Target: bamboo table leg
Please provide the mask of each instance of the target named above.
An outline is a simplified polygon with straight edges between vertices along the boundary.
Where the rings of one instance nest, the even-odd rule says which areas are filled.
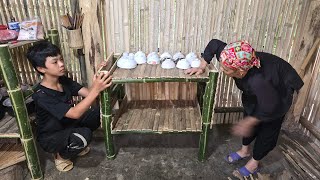
[[[199,145],[199,150],[198,159],[203,162],[205,158],[205,154],[208,140],[208,132],[212,115],[213,109],[214,100],[215,96],[216,86],[218,76],[218,72],[210,72],[209,75],[209,81],[206,86],[204,95],[203,100],[202,121],[202,131],[200,136]]]
[[[101,104],[102,122],[103,131],[104,131],[105,142],[107,157],[109,159],[114,159],[115,157],[114,146],[113,141],[113,137],[111,133],[111,120],[112,122],[111,105],[110,90],[108,87],[107,90],[103,91],[100,98]]]
[[[8,91],[14,110],[16,118],[17,123],[19,128],[21,142],[24,148],[26,158],[31,175],[32,179],[43,179],[43,175],[41,169],[39,160],[36,146],[34,140],[32,131],[29,119],[24,100],[23,94],[19,85],[18,84],[18,79],[15,71],[13,65],[11,55],[10,56],[8,45],[0,45],[0,67],[5,83],[7,87]]]

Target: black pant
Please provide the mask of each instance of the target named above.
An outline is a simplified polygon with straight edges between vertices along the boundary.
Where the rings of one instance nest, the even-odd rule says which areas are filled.
[[[273,150],[277,143],[278,137],[281,129],[281,125],[284,119],[284,115],[283,117],[274,120],[270,122],[262,122],[255,127],[253,136],[245,138],[243,138],[242,144],[247,146],[248,145],[255,139],[256,139],[253,149],[253,159],[257,160],[261,160],[264,157],[272,150]]]
[[[43,149],[48,152],[53,153],[59,153],[62,158],[67,159],[75,158],[80,152],[86,148],[91,141],[92,136],[92,132],[97,129],[100,125],[100,107],[95,107],[97,108],[92,108],[87,111],[79,120],[75,120],[75,123],[63,130],[53,134],[46,138],[40,139],[39,142]]]
[[[100,108],[91,108],[84,114],[82,118],[77,121],[76,122],[69,135],[68,142],[64,149],[60,151],[59,152],[60,156],[65,159],[75,158],[78,154],[86,148],[91,141],[92,136],[92,132],[97,129],[100,125]]]

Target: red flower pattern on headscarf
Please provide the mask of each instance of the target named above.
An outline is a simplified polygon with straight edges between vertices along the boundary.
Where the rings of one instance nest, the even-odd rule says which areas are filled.
[[[227,45],[221,53],[220,57],[220,61],[227,67],[235,70],[239,69],[246,70],[246,71],[250,69],[254,66],[255,66],[260,69],[260,62],[259,58],[255,56],[255,51],[250,44],[246,41],[237,41]]]

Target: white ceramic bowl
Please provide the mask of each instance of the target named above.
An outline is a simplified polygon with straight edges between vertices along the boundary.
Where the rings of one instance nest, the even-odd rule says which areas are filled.
[[[197,58],[192,60],[190,65],[191,65],[192,68],[196,68],[200,67],[201,61]]]
[[[136,54],[135,52],[134,59],[137,63],[138,64],[143,64],[147,62],[146,56],[145,53],[141,52],[143,51],[138,51]]]
[[[128,57],[129,55],[129,53],[128,52],[124,52],[122,55],[122,57]]]
[[[175,62],[181,59],[185,58],[185,57],[181,52],[177,52],[177,53],[173,55],[173,59]]]
[[[187,54],[185,59],[191,64],[192,60],[196,59],[197,57],[195,53],[193,52],[189,52],[191,53]]]
[[[182,59],[178,61],[176,67],[180,69],[189,69],[190,67],[190,66],[189,62],[185,59]]]
[[[127,56],[129,57],[122,57],[117,61],[117,65],[119,68],[128,69],[132,69],[136,67],[137,65],[136,60],[135,62],[134,57]]]
[[[163,61],[161,65],[162,68],[166,69],[170,69],[175,68],[175,64],[171,59],[167,59]]]
[[[147,63],[150,64],[159,64],[160,63],[160,59],[157,53],[155,52],[151,53],[150,53],[147,58]]]
[[[162,61],[166,59],[172,59],[172,54],[171,56],[169,52],[164,52],[164,53],[160,55],[160,58]]]
[[[152,52],[148,54],[147,59],[151,57],[152,56],[157,55],[158,56],[157,52]]]

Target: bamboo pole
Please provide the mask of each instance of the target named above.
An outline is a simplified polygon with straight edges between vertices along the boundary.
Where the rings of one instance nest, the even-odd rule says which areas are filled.
[[[102,125],[104,134],[105,142],[107,157],[109,159],[114,159],[116,155],[114,150],[113,137],[111,133],[111,123],[112,119],[111,108],[110,88],[108,88],[101,93],[100,101],[101,105],[102,121]]]
[[[203,104],[202,119],[202,132],[200,136],[199,145],[199,153],[198,157],[199,161],[203,162],[205,157],[206,148],[208,139],[208,131],[210,127],[211,118],[213,109],[213,107],[215,96],[218,74],[217,72],[210,72],[209,75],[209,79],[210,79],[206,86],[205,93],[203,98],[204,100]]]
[[[21,143],[22,143],[25,151],[25,155],[28,163],[28,167],[30,171],[32,179],[43,179],[43,175],[41,169],[37,151],[33,136],[29,119],[24,100],[23,94],[19,85],[18,84],[18,79],[13,67],[11,55],[10,56],[8,45],[0,45],[0,67],[5,83],[7,87],[10,98],[13,105],[17,123],[19,128],[20,134]]]

